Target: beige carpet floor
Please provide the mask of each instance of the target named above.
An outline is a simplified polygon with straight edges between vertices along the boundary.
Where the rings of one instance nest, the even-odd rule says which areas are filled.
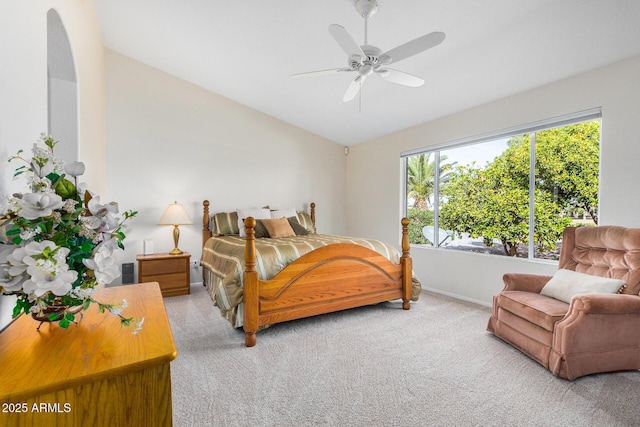
[[[424,291],[410,311],[403,311],[398,301],[276,325],[259,333],[256,347],[244,348],[244,332],[233,328],[222,318],[202,285],[192,285],[192,295],[166,298],[165,302],[178,352],[178,358],[171,362],[174,426],[556,426],[640,426],[640,371],[592,375],[571,382],[557,378],[524,355],[485,331],[489,308]]]

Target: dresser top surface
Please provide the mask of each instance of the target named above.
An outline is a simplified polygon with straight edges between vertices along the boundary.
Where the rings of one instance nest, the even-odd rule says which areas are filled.
[[[160,364],[168,363],[178,356],[158,283],[143,283],[132,285],[103,288],[94,293],[94,298],[100,302],[119,304],[125,298],[129,304],[121,313],[124,317],[145,318],[142,328],[136,335],[132,334],[133,328],[121,326],[119,317],[107,312],[101,314],[96,304],[92,304],[77,324],[73,324],[66,330],[59,327],[57,323],[45,323],[37,330],[38,322],[29,316],[22,315],[0,333],[0,367],[3,379],[0,383],[0,401],[9,401],[16,398],[58,390]],[[76,319],[82,317],[77,313]]]

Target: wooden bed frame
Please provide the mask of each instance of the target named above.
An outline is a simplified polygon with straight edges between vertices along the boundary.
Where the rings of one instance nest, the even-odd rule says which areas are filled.
[[[307,253],[287,266],[271,280],[260,280],[255,267],[256,262],[254,230],[256,223],[254,217],[245,218],[246,234],[244,284],[244,326],[246,347],[253,347],[256,343],[256,332],[262,326],[398,299],[402,299],[403,310],[409,310],[412,296],[412,260],[409,253],[408,218],[402,218],[402,253],[399,265],[394,264],[377,252],[356,244],[332,244]],[[212,235],[210,227],[209,201],[205,200],[203,204],[203,246]],[[315,227],[315,203],[311,203],[311,217]]]

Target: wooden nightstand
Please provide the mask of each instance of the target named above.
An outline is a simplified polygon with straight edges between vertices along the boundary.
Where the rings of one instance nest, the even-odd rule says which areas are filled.
[[[143,255],[137,256],[138,268],[138,283],[151,282],[158,282],[162,293],[163,297],[190,294],[190,254],[186,253],[178,255],[163,254]]]

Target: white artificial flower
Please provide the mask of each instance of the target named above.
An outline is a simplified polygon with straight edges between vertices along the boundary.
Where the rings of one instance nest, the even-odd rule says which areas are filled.
[[[49,149],[44,143],[45,138],[46,140],[47,135],[41,134],[41,138],[33,144],[32,149],[32,159],[50,159],[51,155],[50,147]]]
[[[45,177],[41,178],[35,175],[28,178],[27,181],[29,187],[34,190],[31,192],[51,192],[51,181]]]
[[[68,269],[66,258],[69,252],[69,248],[57,247],[53,242],[45,240],[41,242],[32,242],[24,247],[26,256],[23,257],[22,262],[27,265],[26,273],[31,277],[25,281],[22,286],[25,293],[34,293],[36,297],[39,297],[50,291],[55,295],[60,296],[67,294],[72,288],[72,284],[76,281],[78,273]]]
[[[24,271],[16,275],[12,275],[10,272],[11,266],[8,262],[8,257],[12,254],[14,249],[12,246],[0,248],[0,287],[9,292],[18,291],[22,290],[22,283],[25,279],[24,275]]]
[[[42,133],[36,143],[33,144],[32,153],[32,161],[35,160],[42,163],[46,162],[50,164],[52,168],[52,172],[54,172],[60,175],[64,172],[64,162],[63,162],[55,157],[51,148],[44,142],[51,136]]]
[[[87,299],[91,297],[95,289],[91,288],[82,288],[78,287],[71,290],[70,296],[83,300]]]
[[[24,241],[28,241],[32,238],[38,234],[38,230],[34,229],[24,229],[26,230],[22,230],[20,234],[20,238]]]
[[[88,203],[88,208],[92,215],[93,216],[83,217],[83,219],[89,228],[94,229],[101,228],[106,231],[114,230],[118,226],[118,222],[113,214],[118,213],[118,205],[115,201],[101,206],[99,196],[94,196]]]
[[[43,192],[41,193],[28,193],[23,195],[20,204],[22,208],[18,214],[19,216],[28,220],[33,220],[38,218],[50,216],[55,209],[59,209],[63,204],[62,198],[58,195],[52,192]]]
[[[47,159],[42,159],[38,162],[34,161],[31,162],[31,167],[37,177],[41,178],[45,177],[54,171],[55,166],[52,162]]]
[[[114,315],[120,315],[123,309],[127,307],[128,305],[128,303],[126,299],[123,299],[121,304],[119,306],[115,306],[110,309],[110,312]]]
[[[72,285],[76,280],[78,275],[77,271],[69,270],[57,274],[45,268],[31,267],[28,271],[31,276],[32,277],[23,283],[23,290],[26,292],[32,292],[38,297],[50,292],[57,296],[62,296],[66,294],[72,289]]]
[[[82,175],[85,171],[85,167],[84,163],[75,161],[77,162],[72,162],[66,165],[64,169],[66,174],[75,177]]]
[[[13,276],[18,276],[23,274],[27,269],[28,265],[23,261],[28,255],[26,246],[24,247],[19,247],[15,248],[12,252],[7,255],[7,262],[10,267],[9,270],[9,274]]]
[[[143,317],[140,321],[136,323],[136,327],[135,328],[132,332],[132,334],[137,334],[142,328],[145,318]]]
[[[22,285],[25,279],[24,275],[14,276],[9,275],[9,268],[5,265],[0,265],[0,286],[4,291],[11,292],[18,291],[22,290]]]
[[[64,203],[62,208],[65,212],[70,213],[74,212],[78,203],[76,200],[71,199],[67,199]]]
[[[110,244],[111,240],[98,245],[92,259],[84,259],[83,264],[94,271],[94,274],[99,284],[109,284],[121,274],[118,264],[119,256],[123,251],[116,246]]]

